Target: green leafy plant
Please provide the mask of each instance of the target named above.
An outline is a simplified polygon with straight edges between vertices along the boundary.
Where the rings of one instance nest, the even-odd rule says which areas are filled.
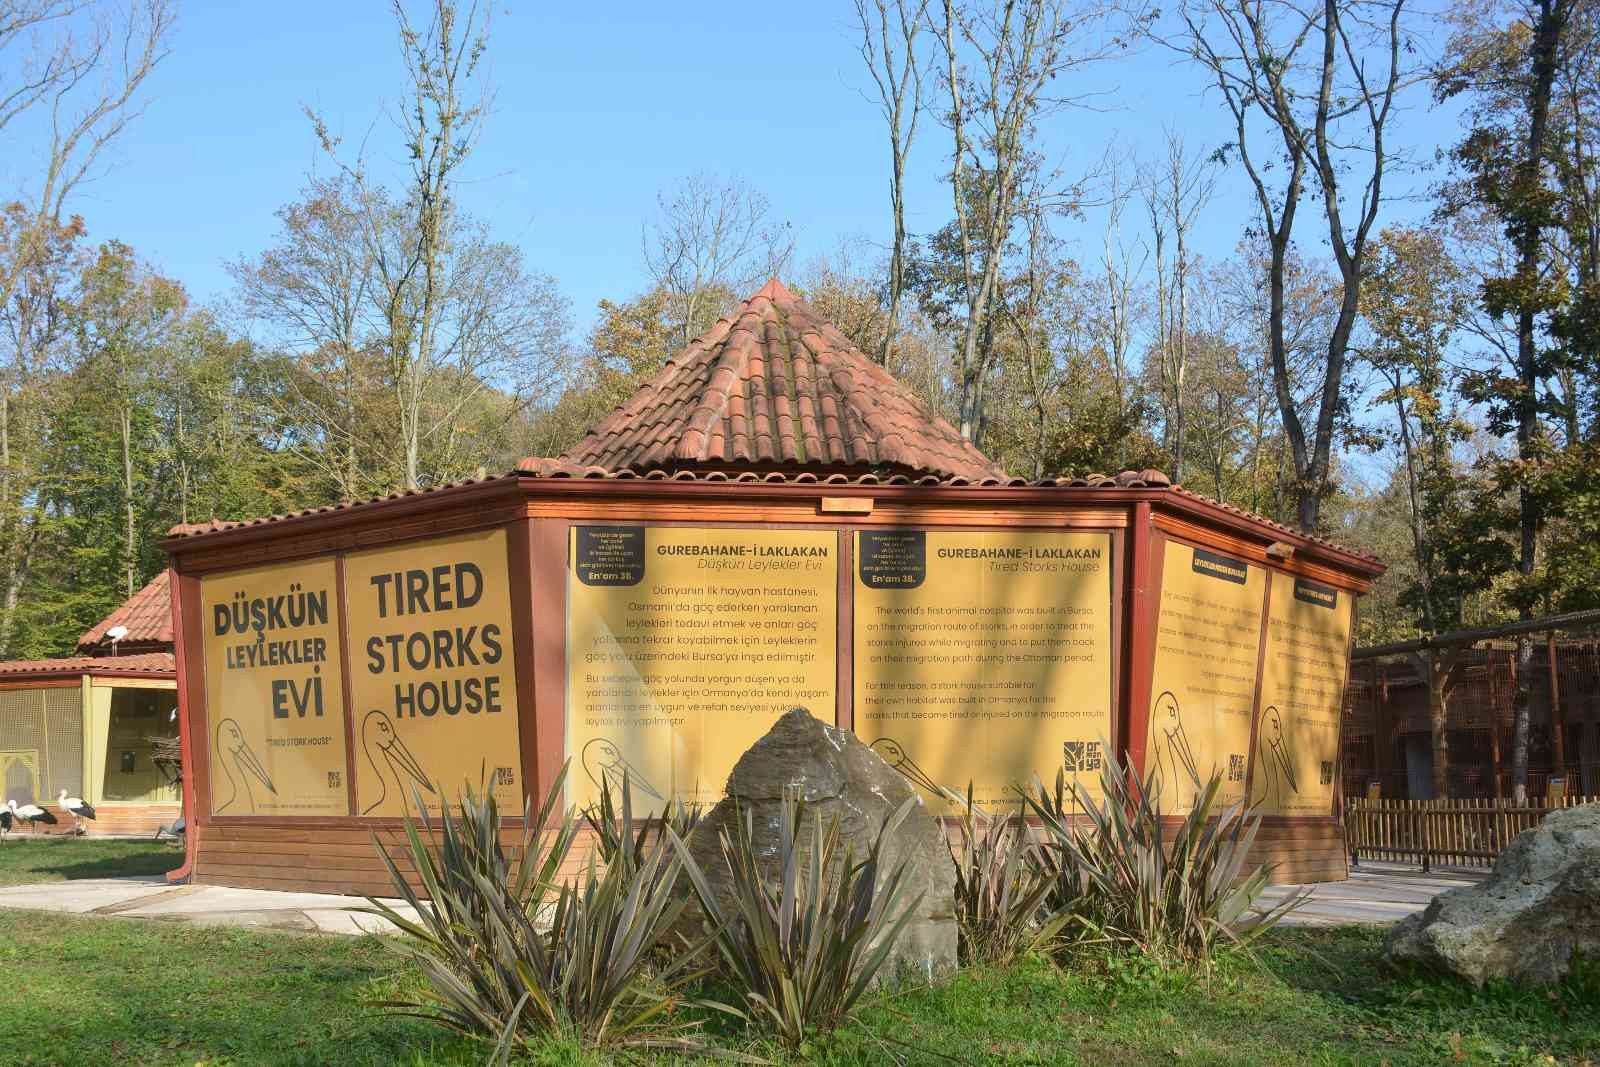
[[[956,842],[946,841],[956,873],[955,900],[962,964],[1005,965],[1056,937],[1072,915],[1065,909],[1048,910],[1046,904],[1056,884],[1052,870],[1041,860],[1026,821],[1026,804],[1013,815],[996,817],[977,807],[970,782]]]
[[[1293,894],[1270,909],[1257,906],[1272,868],[1246,865],[1261,819],[1245,815],[1243,802],[1219,808],[1220,774],[1200,785],[1192,808],[1167,835],[1163,835],[1159,782],[1154,772],[1141,781],[1131,776],[1114,756],[1107,756],[1101,773],[1102,799],[1058,772],[1053,795],[1041,785],[1026,800],[1043,831],[1038,854],[1055,881],[1049,904],[1070,913],[1079,940],[1097,940],[1206,966],[1219,945],[1248,945],[1303,901],[1304,894]]]
[[[910,798],[890,818],[862,860],[845,847],[838,815],[825,822],[814,812],[807,835],[804,807],[797,797],[784,796],[780,809],[776,854],[758,854],[751,813],[736,814],[734,833],[721,832],[720,850],[731,874],[732,904],[721,902],[700,870],[689,860],[687,844],[673,835],[699,903],[705,911],[722,963],[722,976],[743,1002],[746,1017],[768,1030],[784,1045],[795,1049],[811,1035],[833,1031],[850,1016],[883,967],[921,898],[906,901],[906,863],[886,869],[883,856],[884,841],[918,803]]]
[[[687,904],[686,895],[674,891],[685,861],[667,836],[640,850],[635,862],[598,867],[593,852],[579,878],[557,881],[578,833],[577,816],[559,810],[566,773],[564,768],[538,811],[526,804],[522,836],[514,859],[501,846],[501,818],[493,796],[467,789],[454,816],[446,804],[435,825],[418,798],[420,817],[405,817],[406,845],[398,857],[374,838],[398,896],[416,912],[416,920],[376,898],[364,910],[384,917],[402,932],[401,949],[416,962],[428,985],[416,999],[389,1003],[388,1011],[421,1018],[495,1042],[496,1062],[534,1041],[553,1036],[575,1039],[586,1046],[695,1048],[698,1024],[672,1015],[691,985],[710,972],[709,942],[687,947],[658,968],[649,968],[650,949],[666,936]],[[423,897],[401,870],[403,861],[427,893]],[[625,785],[621,804],[630,807]]]
[[[664,805],[659,815],[636,821],[632,811],[630,778],[625,771],[620,795],[613,793],[609,779],[602,779],[598,801],[582,810],[583,819],[590,831],[601,863],[607,866],[621,862],[637,868],[648,853],[652,839],[660,840],[669,831],[686,840],[703,816],[703,808],[676,799]]]

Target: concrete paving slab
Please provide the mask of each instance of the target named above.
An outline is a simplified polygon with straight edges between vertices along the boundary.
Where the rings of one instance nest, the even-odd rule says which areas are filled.
[[[125,916],[204,925],[309,931],[350,935],[393,932],[392,926],[380,917],[351,910],[365,905],[360,898],[326,894],[240,889],[205,885],[171,886],[159,877],[98,879],[9,887],[0,892],[0,907],[58,912]],[[1437,893],[1483,880],[1488,871],[1449,870],[1424,873],[1415,868],[1369,862],[1352,870],[1348,881],[1268,888],[1263,903],[1274,904],[1301,887],[1310,891],[1307,901],[1285,920],[1288,924],[1315,926],[1358,923],[1389,924],[1426,907]],[[398,900],[385,902],[410,917],[416,913]]]
[[[1289,925],[1389,924],[1425,908],[1437,894],[1455,888],[1475,884],[1487,877],[1487,870],[1438,870],[1425,873],[1415,867],[1368,862],[1352,870],[1346,881],[1268,887],[1262,901],[1269,906],[1285,899],[1292,893],[1302,889],[1310,891],[1307,901],[1283,920]]]
[[[125,904],[158,894],[169,887],[164,880],[158,876],[149,878],[93,879],[11,886],[0,889],[0,907],[81,914]]]

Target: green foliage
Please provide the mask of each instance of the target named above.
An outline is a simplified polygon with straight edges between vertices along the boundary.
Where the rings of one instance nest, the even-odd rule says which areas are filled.
[[[1056,884],[1052,870],[1041,858],[1026,821],[1026,805],[1012,815],[996,817],[977,808],[970,783],[959,827],[958,843],[947,842],[956,872],[955,903],[960,932],[961,961],[966,965],[1006,965],[1057,936],[1071,916],[1065,909],[1049,915],[1044,907]]]
[[[742,999],[750,1017],[786,1047],[797,1048],[812,1035],[830,1032],[846,1021],[878,975],[921,898],[905,901],[906,866],[884,867],[883,842],[919,802],[909,798],[887,823],[866,856],[859,861],[843,844],[838,815],[825,823],[817,812],[806,835],[804,807],[797,797],[787,795],[781,803],[778,849],[773,857],[757,853],[752,814],[745,812],[731,835],[725,830],[720,837],[721,853],[732,875],[732,906],[721,903],[680,838],[674,838],[691,884],[712,928],[722,963],[722,976]],[[767,872],[775,864],[775,878]]]
[[[492,795],[467,790],[454,817],[446,804],[435,827],[417,798],[422,820],[406,817],[407,852],[402,857],[428,896],[423,900],[389,850],[374,838],[397,893],[418,914],[415,921],[375,898],[366,910],[392,921],[406,936],[401,945],[429,983],[418,996],[391,1002],[388,1009],[495,1042],[497,1059],[553,1036],[570,1036],[586,1046],[689,1047],[696,1023],[673,1019],[668,1012],[683,1001],[686,988],[705,975],[703,946],[686,950],[652,972],[647,970],[653,946],[664,939],[687,903],[674,891],[682,863],[670,839],[659,837],[632,862],[597,869],[592,852],[581,878],[557,882],[577,837],[577,817],[558,811],[565,783],[565,768],[538,811],[527,801],[521,842],[514,861],[501,846],[501,817]],[[630,807],[625,785],[622,807]]]
[[[700,805],[689,805],[678,799],[668,802],[657,816],[640,820],[635,820],[632,809],[630,776],[625,772],[620,797],[613,793],[609,778],[603,778],[597,803],[583,810],[582,817],[590,832],[600,863],[609,867],[619,862],[637,870],[651,852],[652,828],[657,842],[670,833],[686,840],[704,815]]]
[[[1053,794],[1040,783],[1035,794],[1026,794],[1028,807],[1042,826],[1041,853],[1057,884],[1050,905],[1070,912],[1079,941],[1104,941],[1157,958],[1208,966],[1220,946],[1249,944],[1304,900],[1301,894],[1292,895],[1273,908],[1261,910],[1257,903],[1270,877],[1270,868],[1245,866],[1261,818],[1246,816],[1242,801],[1221,809],[1217,800],[1223,779],[1216,773],[1200,787],[1192,807],[1176,828],[1163,834],[1159,781],[1154,770],[1140,782],[1116,758],[1108,753],[1101,774],[1102,800],[1075,780],[1069,786],[1059,771]]]

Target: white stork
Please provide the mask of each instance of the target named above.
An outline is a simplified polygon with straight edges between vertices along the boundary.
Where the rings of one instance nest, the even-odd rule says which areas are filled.
[[[58,806],[70,812],[75,818],[75,833],[82,835],[85,831],[81,824],[83,819],[96,820],[96,814],[95,809],[80,797],[68,796],[67,791],[63,787],[58,796]]]
[[[14,817],[8,806],[7,808],[0,808],[0,842],[3,842],[5,836],[11,831],[14,821]]]
[[[59,821],[53,813],[32,802],[19,806],[14,799],[8,801],[7,805],[14,817],[28,823],[35,831],[39,822],[43,822],[47,824],[55,824]]]

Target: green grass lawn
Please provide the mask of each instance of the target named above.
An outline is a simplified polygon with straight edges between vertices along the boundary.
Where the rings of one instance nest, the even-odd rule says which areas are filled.
[[[8,836],[0,848],[0,886],[92,878],[161,875],[182,865],[183,858],[182,844],[139,840],[112,840],[66,835],[33,835],[25,830]]]
[[[1482,991],[1383,976],[1376,967],[1382,933],[1368,929],[1275,933],[1256,963],[1235,956],[1206,977],[1159,972],[1147,966],[1090,958],[1065,971],[1035,960],[1008,972],[967,972],[945,985],[881,997],[850,1028],[787,1061],[826,1064],[1136,1064],[1186,1065],[1293,1064],[1584,1064],[1600,1058],[1600,984],[1575,984],[1548,992]],[[78,918],[0,911],[0,1062],[22,1064],[481,1064],[485,1049],[419,1022],[374,1016],[372,1006],[415,978],[381,940],[205,928],[122,918]],[[773,1050],[736,1032],[718,1035],[724,1046],[781,1060]],[[606,1063],[555,1045],[533,1063]]]

